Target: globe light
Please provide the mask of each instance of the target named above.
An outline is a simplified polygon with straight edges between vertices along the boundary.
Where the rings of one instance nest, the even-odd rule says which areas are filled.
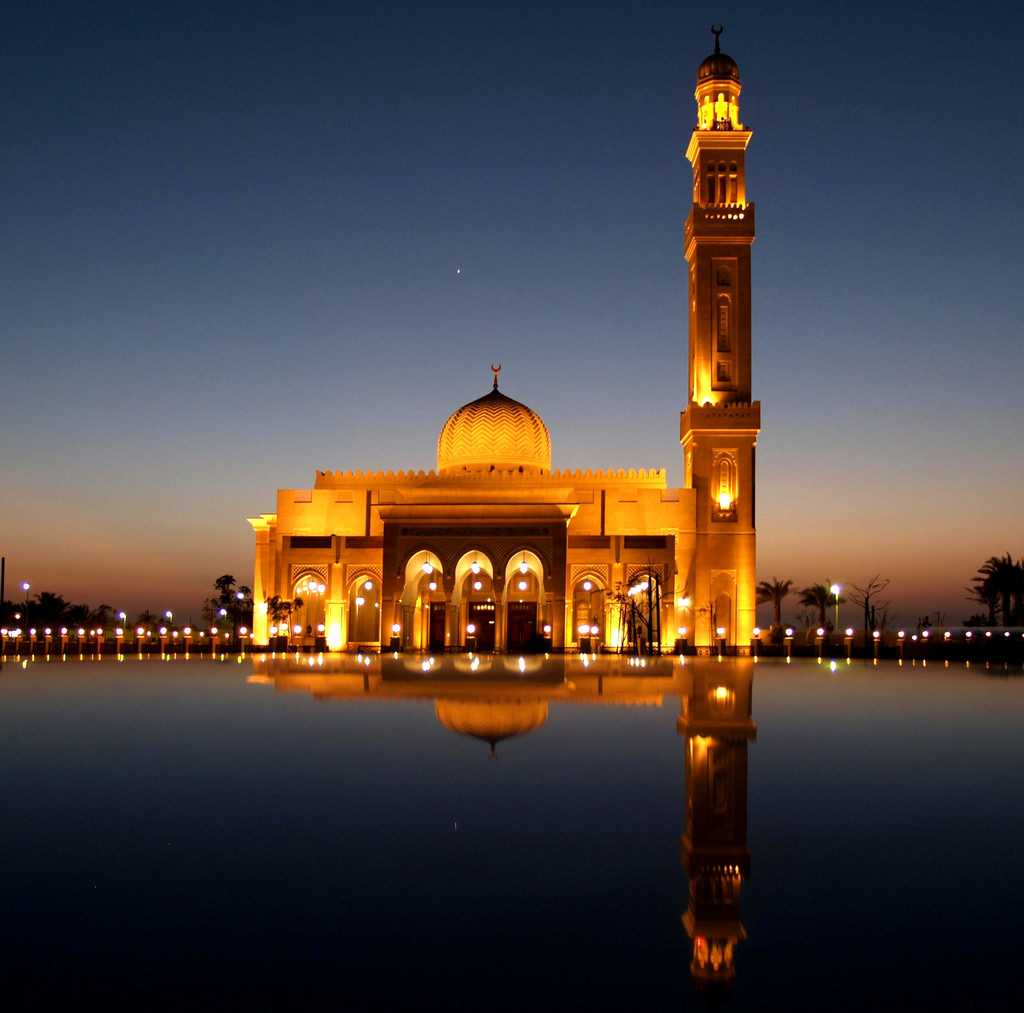
[[[480,564],[474,560],[471,564],[471,570],[474,575],[479,574],[481,569]]]
[[[841,591],[841,586],[837,584],[832,584],[830,588],[830,593],[834,596],[838,597]]]
[[[293,633],[298,634],[302,632],[302,628],[300,624],[295,624],[292,629],[293,629]]]
[[[222,617],[226,617],[227,613],[226,609],[222,608],[218,611],[218,615]]]
[[[914,633],[911,637],[912,641],[916,642],[918,639],[918,635]]]
[[[61,636],[65,636],[68,634],[68,630],[66,627],[62,627],[60,631]]]
[[[973,637],[973,633],[971,631],[967,631],[964,636],[968,639],[970,639]]]
[[[904,630],[899,630],[897,635],[899,639],[904,639],[906,634]]]
[[[924,639],[927,639],[930,635],[928,630],[924,630],[921,635]]]
[[[986,631],[985,636],[989,639],[992,635],[991,631]]]
[[[823,627],[818,627],[816,631],[816,635],[820,637],[824,635],[825,631]]]
[[[183,631],[186,636],[191,636],[192,632],[192,628],[190,626],[186,626]]]
[[[242,636],[245,636],[248,632],[248,631],[247,627],[243,626],[241,626],[239,631]]]
[[[21,585],[21,589],[26,593],[30,590],[30,586],[31,586],[29,582],[23,582]]]
[[[36,636],[36,632],[37,632],[36,628],[30,628],[30,636],[34,638]]]
[[[373,581],[369,579],[365,581],[363,586],[365,590],[370,591],[373,589]]]
[[[357,596],[355,600],[356,607],[362,607],[365,603],[365,599],[361,596]]]
[[[244,596],[243,592],[240,591],[236,593],[236,599],[240,601],[244,600]]]
[[[528,582],[524,580],[520,580],[517,585],[518,589],[521,591],[527,590],[528,586]]]
[[[321,623],[317,625],[317,630],[319,634],[323,634],[325,631],[325,625]]]
[[[161,636],[166,636],[168,632],[167,628],[165,627],[160,627],[159,631]]]
[[[119,638],[123,637],[124,633],[123,628],[119,627],[115,629],[115,636]]]
[[[481,581],[478,580],[473,582],[473,590],[479,591],[482,589],[483,585]]]
[[[215,636],[217,635],[219,631],[218,627],[211,627],[210,631],[211,635]]]
[[[679,638],[685,638],[688,632],[688,628],[684,626],[680,626],[677,631]]]
[[[951,637],[951,633],[947,630],[944,634],[944,639],[948,641]]]
[[[854,635],[854,631],[853,628],[847,627],[845,631],[845,635],[848,637],[852,637]]]
[[[543,628],[543,633],[544,631],[545,635],[550,635],[551,631],[551,625],[549,624],[545,624]]]
[[[171,610],[167,610],[166,612],[165,610],[165,618],[169,620],[173,619],[173,614]]]
[[[474,623],[469,623],[466,627],[467,634],[472,635],[476,633],[476,627]]]
[[[876,630],[875,629],[872,633],[872,635],[873,639],[877,640],[881,637],[880,631]]]
[[[589,580],[585,580],[582,585],[583,590],[588,592],[592,590],[594,584]]]
[[[790,637],[794,636],[794,629],[791,627],[786,627],[785,631],[785,636]]]
[[[599,632],[599,627],[595,624],[590,627],[590,632],[592,636],[597,636]]]
[[[582,635],[587,635],[589,632],[589,624],[585,623],[579,625],[578,632]]]
[[[527,573],[529,568],[527,563],[525,559],[520,563],[519,568],[520,573],[525,574]]]
[[[724,637],[726,632],[725,627],[719,626],[716,631],[718,637]]]
[[[172,638],[176,639],[179,635],[177,630],[176,630],[172,632]]]
[[[393,623],[391,627],[391,631],[393,635],[399,635],[401,627],[399,623]]]
[[[85,629],[80,627],[77,631],[77,636],[81,637],[85,635]]]
[[[127,619],[126,612],[122,611],[118,613],[119,618],[123,621]]]
[[[760,627],[755,626],[752,631],[752,635],[756,638],[760,637],[761,633]]]
[[[48,627],[49,628],[45,628],[44,632],[46,636],[51,636],[52,634],[52,629]]]
[[[433,592],[437,590],[437,583],[434,581],[430,581],[428,585],[428,589]]]
[[[278,631],[278,627],[275,625],[271,625],[269,628],[269,632],[271,636],[275,636]]]
[[[433,565],[429,562],[424,562],[422,565],[422,572],[428,575],[432,574],[433,570]]]

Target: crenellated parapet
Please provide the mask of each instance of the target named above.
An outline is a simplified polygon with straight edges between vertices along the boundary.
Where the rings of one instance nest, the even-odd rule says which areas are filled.
[[[667,487],[667,471],[662,468],[568,469],[540,473],[496,468],[485,472],[470,471],[440,474],[434,470],[384,470],[376,471],[346,470],[317,470],[315,477],[314,489],[371,488],[432,485],[449,487],[463,485],[469,486],[518,485],[522,487],[553,486],[620,486],[624,485],[663,488]]]

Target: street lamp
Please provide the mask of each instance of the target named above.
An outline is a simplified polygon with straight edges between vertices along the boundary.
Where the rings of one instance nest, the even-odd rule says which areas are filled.
[[[841,586],[835,583],[830,586],[830,592],[834,598],[835,612],[835,629],[839,630],[839,613]]]

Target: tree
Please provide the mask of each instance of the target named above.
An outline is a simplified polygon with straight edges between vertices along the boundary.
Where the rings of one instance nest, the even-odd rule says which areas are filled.
[[[757,600],[758,604],[771,602],[773,606],[773,628],[781,627],[782,622],[781,613],[783,600],[789,595],[793,584],[792,580],[782,580],[774,577],[769,580],[759,582],[756,588]]]
[[[889,602],[880,603],[876,601],[878,597],[890,583],[890,579],[881,577],[877,574],[862,586],[855,584],[851,585],[850,600],[863,610],[863,626],[866,640],[876,627],[876,611],[879,606],[883,609],[883,613],[887,613]]]
[[[268,617],[278,626],[286,623],[294,609],[301,608],[304,603],[299,596],[292,600],[284,599],[276,595],[266,599]]]
[[[831,581],[824,583],[812,584],[800,590],[799,604],[817,610],[818,616],[818,626],[827,627],[827,608],[832,604]]]
[[[1003,625],[1012,625],[1016,614],[1020,611],[1021,601],[1024,596],[1024,562],[1015,562],[1008,551],[1002,556],[992,556],[978,568],[977,574],[972,580],[972,585],[966,589],[971,600],[984,604],[988,611],[989,625],[995,625],[997,605],[1002,615]]]

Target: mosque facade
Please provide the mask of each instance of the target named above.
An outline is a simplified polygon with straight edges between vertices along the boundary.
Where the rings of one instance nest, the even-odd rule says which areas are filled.
[[[655,652],[694,646],[700,653],[724,645],[735,654],[748,651],[755,619],[755,447],[760,425],[760,404],[751,400],[750,256],[756,218],[745,187],[745,154],[752,135],[740,120],[740,76],[737,64],[718,47],[699,65],[696,88],[696,125],[685,153],[692,167],[692,199],[684,230],[689,322],[688,384],[680,417],[683,487],[669,488],[665,469],[552,470],[552,438],[541,416],[500,389],[497,367],[489,391],[453,412],[439,431],[436,468],[429,471],[318,471],[311,488],[278,490],[276,512],[248,518],[255,535],[253,639],[257,646],[314,641],[326,649],[508,652],[621,649],[642,637]],[[643,629],[626,620],[632,601],[645,602],[647,622]]]

